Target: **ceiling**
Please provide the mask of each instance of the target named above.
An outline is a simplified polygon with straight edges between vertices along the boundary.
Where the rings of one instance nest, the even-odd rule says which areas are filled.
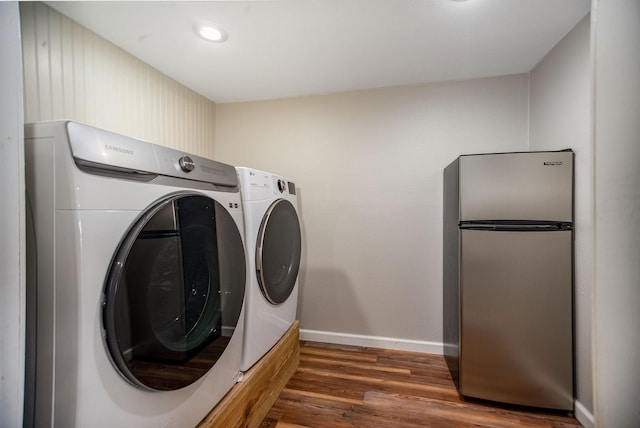
[[[237,1],[158,2],[47,2],[50,6],[198,93],[217,103],[270,99],[449,80],[458,80],[529,72],[545,54],[589,12],[590,0],[309,0]],[[225,43],[208,42],[196,36],[192,26],[200,21],[209,21],[223,28],[229,34]]]

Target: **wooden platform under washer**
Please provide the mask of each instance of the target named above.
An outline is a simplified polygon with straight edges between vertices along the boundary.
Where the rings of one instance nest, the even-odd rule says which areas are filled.
[[[235,385],[232,389],[223,399],[203,420],[197,428],[219,428],[258,427],[269,411],[288,381],[298,368],[300,352],[299,329],[299,324],[297,320],[278,343],[244,375],[243,381]]]

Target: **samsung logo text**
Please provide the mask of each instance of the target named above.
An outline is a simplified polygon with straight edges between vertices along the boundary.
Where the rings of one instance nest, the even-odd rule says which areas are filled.
[[[104,146],[106,150],[121,153],[123,154],[134,155],[134,151],[130,149],[125,148],[107,144],[104,145]]]

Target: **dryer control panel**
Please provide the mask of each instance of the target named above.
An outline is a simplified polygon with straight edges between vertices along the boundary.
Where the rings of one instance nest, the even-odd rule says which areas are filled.
[[[275,196],[290,197],[295,197],[296,193],[296,188],[295,183],[286,179],[286,178],[262,171],[245,168],[237,168],[238,174],[244,183],[249,183],[249,186],[245,186],[242,190],[244,200],[258,200],[272,198]]]
[[[295,189],[295,184],[282,178],[277,177],[273,175],[274,186],[277,191],[277,193],[282,194],[287,194],[294,195],[296,194]]]

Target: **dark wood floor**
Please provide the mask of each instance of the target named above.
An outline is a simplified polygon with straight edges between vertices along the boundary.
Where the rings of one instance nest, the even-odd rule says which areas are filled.
[[[261,425],[262,428],[320,427],[324,428],[343,427],[575,427],[581,426],[577,420],[564,414],[551,414],[532,410],[502,406],[481,402],[462,400],[455,388],[442,356],[408,352],[307,342],[301,342],[300,367],[290,380]]]

